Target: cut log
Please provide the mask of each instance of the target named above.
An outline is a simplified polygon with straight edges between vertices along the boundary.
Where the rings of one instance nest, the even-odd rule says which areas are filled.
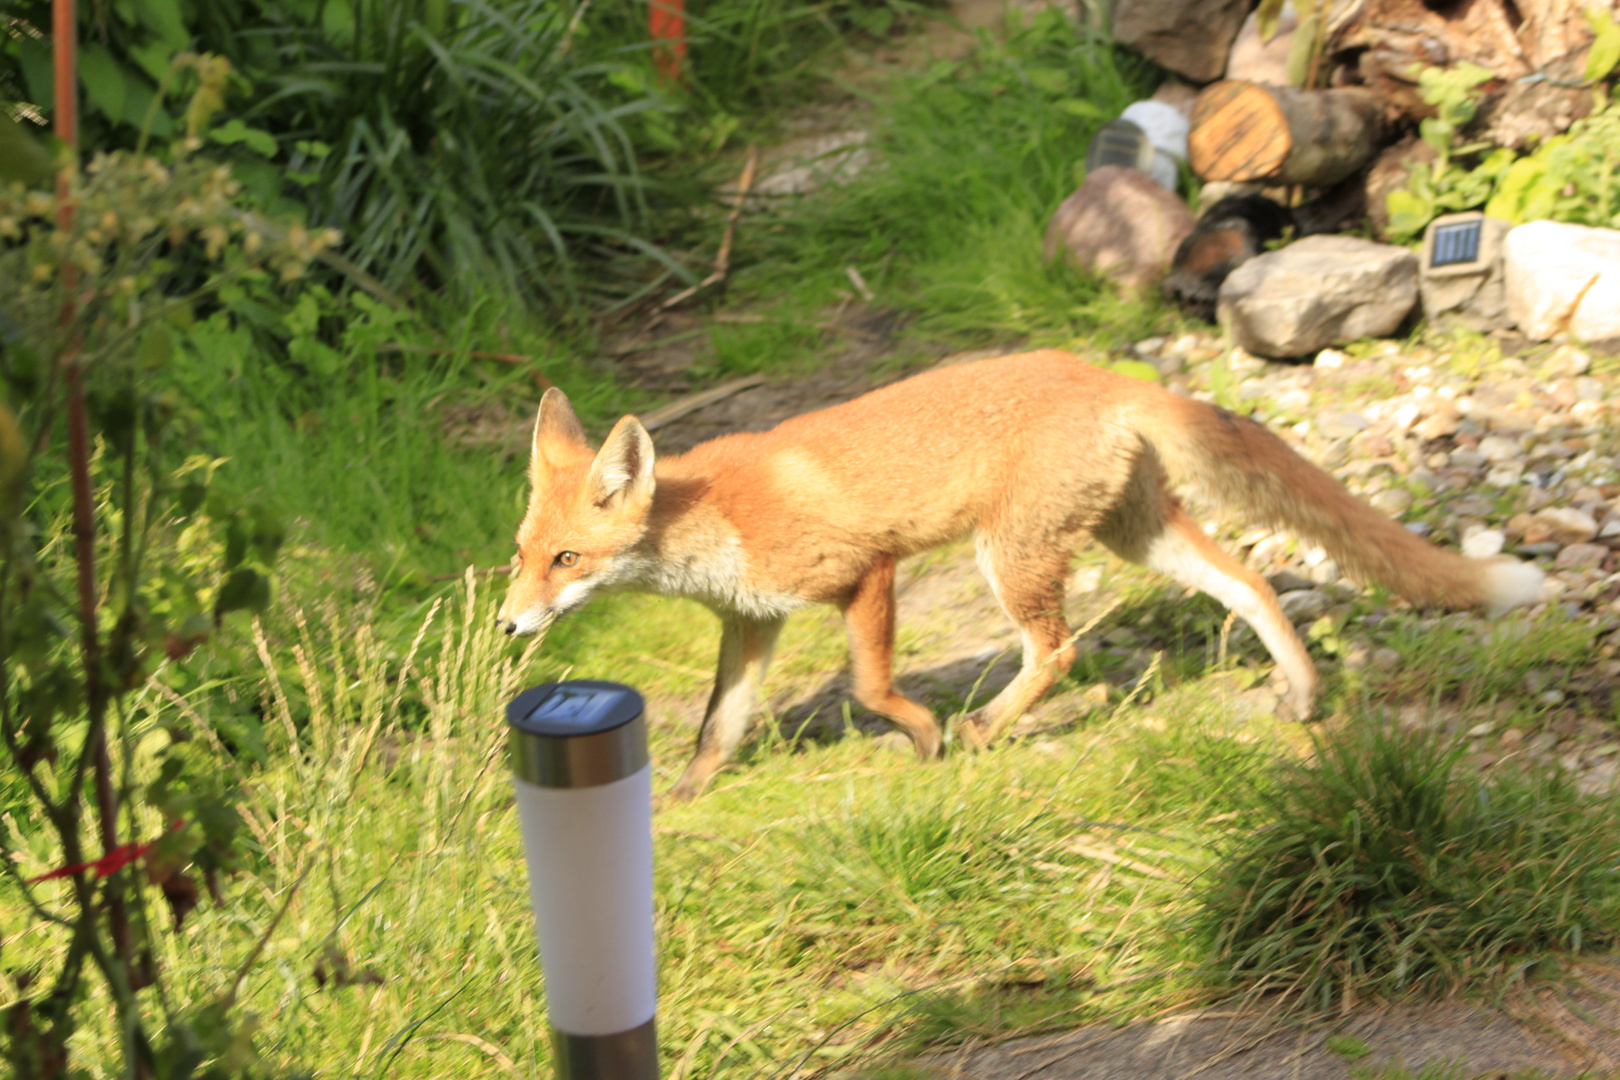
[[[1189,162],[1198,176],[1207,181],[1260,181],[1281,185],[1297,184],[1315,187],[1329,186],[1358,171],[1379,149],[1382,130],[1382,110],[1373,94],[1361,89],[1303,90],[1226,79],[1203,90],[1195,107],[1189,139]]]

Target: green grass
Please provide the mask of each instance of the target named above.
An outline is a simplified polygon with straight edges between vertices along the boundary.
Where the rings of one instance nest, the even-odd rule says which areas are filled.
[[[655,822],[663,1071],[672,1080],[853,1071],[900,1078],[923,1049],[1147,1015],[1266,987],[1307,1008],[1425,990],[1497,986],[1550,953],[1611,943],[1620,924],[1613,809],[1576,798],[1567,778],[1531,771],[1478,774],[1453,743],[1400,736],[1383,710],[1535,726],[1545,715],[1525,676],[1557,685],[1584,677],[1605,649],[1591,625],[1553,611],[1539,619],[1420,618],[1375,593],[1345,600],[1312,636],[1332,725],[1311,730],[1252,715],[1237,699],[1270,671],[1263,649],[1215,604],[1128,568],[1101,578],[1121,607],[1102,618],[1063,690],[1110,683],[1109,705],[1061,704],[1041,734],[923,767],[840,703],[811,720],[771,718],[699,803],[661,808]],[[636,596],[605,597],[557,626],[538,651],[523,652],[493,631],[498,577],[469,590],[434,578],[505,562],[525,496],[523,452],[453,446],[445,430],[456,409],[526,417],[545,379],[567,389],[593,434],[645,400],[573,329],[488,301],[409,316],[307,290],[279,315],[245,293],[189,331],[178,387],[225,481],[277,504],[293,522],[279,598],[258,630],[232,623],[211,651],[161,673],[176,695],[143,698],[135,770],[176,730],[238,782],[255,847],[220,908],[205,901],[165,957],[173,1009],[197,1008],[242,975],[241,1005],[257,1019],[256,1046],[280,1067],[354,1076],[543,1075],[551,1065],[517,832],[503,760],[501,704],[517,687],[564,675],[619,678],[648,692],[657,788],[668,788],[686,761],[715,658],[717,621],[696,604]],[[714,323],[696,377],[805,372],[839,344],[828,313],[856,307],[845,267],[860,269],[901,355],[988,341],[1106,347],[1176,325],[1156,303],[1123,303],[1093,280],[1039,263],[1040,236],[1097,124],[1148,89],[1153,74],[1048,15],[981,45],[965,63],[901,76],[872,102],[878,163],[852,187],[824,191],[771,218],[744,218],[727,305],[768,321]],[[843,629],[830,609],[795,616],[782,637],[767,694],[832,678],[846,661]],[[12,971],[59,956],[63,943],[27,917],[0,886],[0,936]],[[75,1050],[92,1076],[108,1075],[113,1042],[94,1003]],[[1403,655],[1394,671],[1334,669],[1355,641]],[[900,627],[902,667],[929,653],[931,625]],[[54,866],[55,852],[32,844],[24,874]],[[928,699],[944,716],[966,704],[948,689]],[[39,832],[14,800],[17,833]],[[529,356],[512,365],[474,352]]]
[[[778,221],[741,229],[732,294],[812,313],[833,307],[852,296],[845,268],[855,267],[874,291],[876,307],[908,313],[914,333],[966,343],[1015,340],[1090,348],[1133,340],[1174,323],[1176,317],[1156,301],[1123,302],[1097,280],[1041,263],[1042,239],[1049,215],[1084,177],[1080,166],[1089,137],[1101,123],[1150,90],[1155,77],[1149,68],[1085,34],[1054,9],[1008,27],[1005,38],[984,36],[965,62],[941,61],[924,70],[897,74],[872,101],[873,164],[848,186],[826,189],[782,209]]]
[[[661,1047],[665,1076],[758,1076],[899,1068],[927,1048],[1152,1014],[1258,985],[1360,1000],[1426,986],[1491,985],[1553,950],[1601,947],[1620,928],[1613,813],[1586,806],[1558,776],[1476,778],[1448,747],[1393,735],[1380,715],[1360,712],[1309,744],[1294,727],[1232,711],[1224,667],[1164,680],[1150,674],[1136,694],[1061,731],[928,765],[854,727],[814,741],[767,729],[696,804],[662,806],[655,820]],[[165,956],[172,1008],[197,1007],[243,970],[242,1007],[258,1018],[257,1048],[283,1067],[366,1076],[544,1074],[550,1063],[516,819],[511,808],[500,706],[519,686],[568,673],[627,677],[650,694],[656,790],[667,789],[685,762],[693,732],[670,707],[700,703],[714,636],[708,616],[688,604],[615,597],[558,626],[556,638],[519,652],[492,624],[499,587],[452,586],[403,644],[383,637],[368,610],[316,592],[305,611],[284,599],[253,648],[269,665],[242,691],[264,717],[265,763],[223,753],[205,692],[145,700],[136,772],[175,730],[239,779],[253,848],[223,907],[204,902]],[[826,671],[837,663],[833,619],[795,619],[783,646],[790,663]],[[62,943],[1,902],[8,962],[26,965],[53,957]],[[92,1025],[82,1035],[82,1061],[101,1060],[111,1034]],[[20,870],[35,874],[55,857],[42,848]]]
[[[1548,953],[1608,947],[1620,936],[1620,824],[1612,800],[1583,800],[1565,775],[1504,769],[1485,777],[1463,762],[1463,747],[1432,734],[1410,734],[1375,718],[1319,737],[1314,759],[1284,765],[1276,787],[1263,796],[1264,827],[1237,838],[1223,852],[1221,878],[1209,884],[1198,921],[1219,967],[1236,986],[1255,986],[1323,1011],[1367,999],[1460,989],[1524,971]]]

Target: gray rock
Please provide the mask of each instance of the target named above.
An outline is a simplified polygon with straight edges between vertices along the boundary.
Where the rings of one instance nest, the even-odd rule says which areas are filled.
[[[1574,543],[1562,548],[1554,562],[1554,570],[1564,570],[1587,569],[1600,565],[1609,555],[1609,548],[1603,545],[1590,543]]]
[[[1285,5],[1276,22],[1274,33],[1269,42],[1261,37],[1257,12],[1249,14],[1232,45],[1224,78],[1280,86],[1290,85],[1287,68],[1291,41],[1298,19],[1292,5]]]
[[[1409,492],[1399,488],[1390,488],[1377,493],[1369,501],[1373,507],[1390,516],[1399,516],[1411,507],[1415,497]]]
[[[1282,594],[1311,588],[1312,582],[1307,578],[1289,570],[1282,570],[1267,577],[1268,582],[1276,593]]]
[[[1318,235],[1251,259],[1228,276],[1220,289],[1216,315],[1239,345],[1258,355],[1280,357],[1308,354],[1334,343],[1387,335],[1397,330],[1418,300],[1418,261],[1407,249],[1350,237]]]
[[[1220,78],[1226,66],[1229,51],[1250,6],[1247,0],[1206,0],[1194,3],[1187,0],[1118,0],[1112,18],[1112,35],[1115,41],[1133,47],[1161,65],[1197,83],[1205,83]]]
[[[1317,419],[1317,430],[1324,438],[1339,439],[1349,438],[1370,427],[1370,421],[1362,414],[1355,412],[1323,413]]]
[[[1297,624],[1308,624],[1325,615],[1332,606],[1332,598],[1326,593],[1317,589],[1293,590],[1282,594],[1278,598],[1284,614],[1289,620]]]
[[[1524,533],[1525,544],[1535,544],[1549,540],[1561,546],[1591,541],[1597,534],[1598,524],[1591,514],[1574,507],[1545,507],[1534,514]]]
[[[1533,340],[1546,340],[1563,331],[1579,340],[1592,341],[1620,336],[1620,231],[1538,220],[1512,229],[1504,242],[1504,268],[1508,313],[1523,333]]]
[[[1497,435],[1492,435],[1482,439],[1477,450],[1489,462],[1498,464],[1518,459],[1522,454],[1522,447],[1518,439]]]
[[[1151,288],[1166,270],[1177,247],[1194,226],[1193,214],[1178,197],[1136,170],[1106,165],[1090,172],[1083,184],[1062,203],[1054,213],[1046,232],[1044,254],[1049,261],[1061,252],[1071,266],[1109,278],[1129,292],[1141,293]]]

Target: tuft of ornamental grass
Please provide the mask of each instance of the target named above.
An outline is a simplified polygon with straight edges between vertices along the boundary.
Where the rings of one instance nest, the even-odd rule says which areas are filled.
[[[1520,974],[1554,951],[1578,952],[1612,945],[1620,934],[1620,823],[1613,801],[1582,798],[1567,775],[1500,770],[1485,777],[1464,761],[1464,747],[1432,734],[1403,732],[1389,724],[1362,721],[1316,738],[1314,758],[1281,764],[1279,777],[1260,796],[1265,825],[1232,841],[1221,859],[1221,872],[1204,885],[1196,926],[1222,979],[1309,1008],[1347,1007],[1358,1000],[1443,991]]]

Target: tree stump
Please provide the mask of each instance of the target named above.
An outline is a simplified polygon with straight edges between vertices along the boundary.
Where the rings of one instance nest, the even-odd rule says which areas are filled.
[[[1281,185],[1330,186],[1361,168],[1380,148],[1383,110],[1374,95],[1363,89],[1302,90],[1226,79],[1203,90],[1195,106],[1189,138],[1189,161],[1196,174],[1206,181],[1260,181]]]

